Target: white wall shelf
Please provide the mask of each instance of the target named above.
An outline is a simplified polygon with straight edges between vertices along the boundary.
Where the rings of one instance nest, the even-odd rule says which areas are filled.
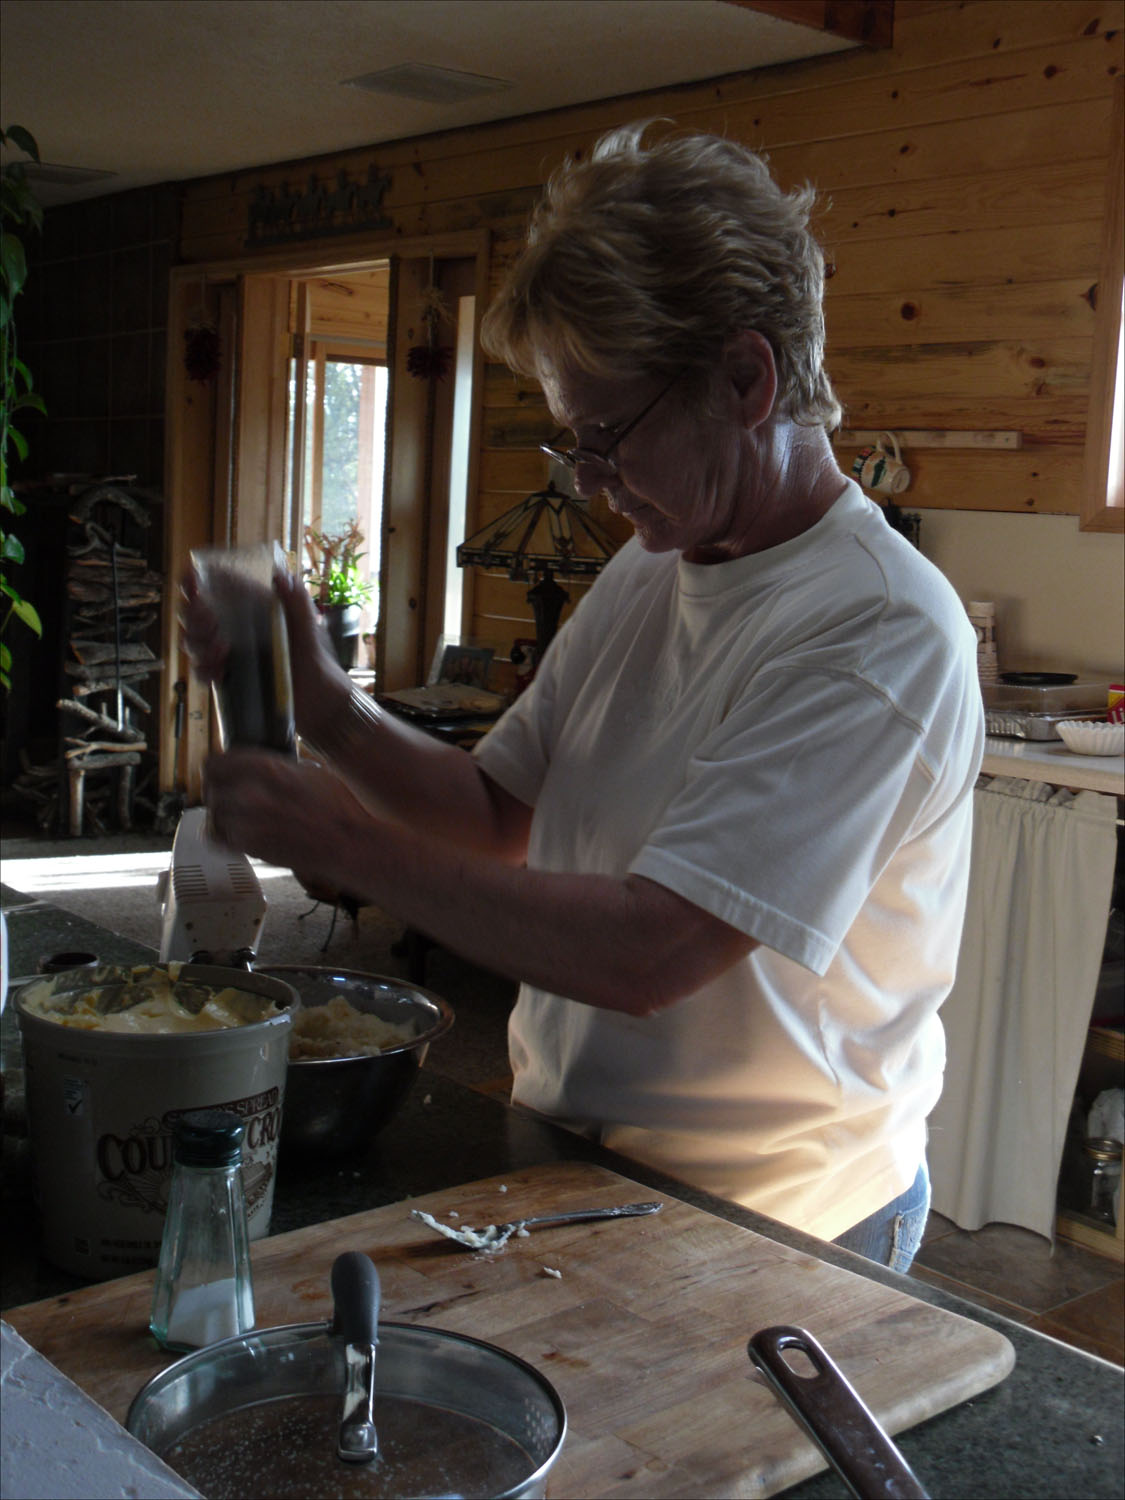
[[[1125,796],[1125,755],[1104,757],[1077,755],[1068,750],[1061,741],[1036,741],[990,736],[986,738],[982,770],[987,775],[1016,776],[1078,790],[1089,790]]]

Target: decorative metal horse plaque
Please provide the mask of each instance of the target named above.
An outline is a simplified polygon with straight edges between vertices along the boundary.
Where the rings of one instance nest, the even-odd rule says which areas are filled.
[[[342,167],[334,180],[320,181],[315,173],[310,173],[304,189],[292,188],[284,180],[276,189],[259,183],[248,206],[247,246],[265,246],[369,230],[393,228],[393,221],[382,209],[383,199],[391,184],[391,175],[381,173],[373,162],[364,181],[353,181]]]

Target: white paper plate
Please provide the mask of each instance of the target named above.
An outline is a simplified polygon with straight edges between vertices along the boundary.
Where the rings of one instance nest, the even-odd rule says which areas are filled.
[[[1062,721],[1056,727],[1067,749],[1077,754],[1101,756],[1120,755],[1125,749],[1125,724],[1077,721]]]

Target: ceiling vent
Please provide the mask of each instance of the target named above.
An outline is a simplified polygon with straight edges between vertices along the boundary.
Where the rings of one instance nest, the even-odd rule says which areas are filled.
[[[457,103],[482,95],[504,91],[512,87],[512,81],[422,64],[406,63],[365,74],[343,81],[345,85],[376,93],[381,93],[436,104]]]

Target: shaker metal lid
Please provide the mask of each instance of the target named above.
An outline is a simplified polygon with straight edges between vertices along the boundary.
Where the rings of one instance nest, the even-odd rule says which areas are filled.
[[[184,1112],[173,1123],[174,1160],[186,1166],[218,1167],[236,1164],[239,1160],[246,1127],[242,1119],[231,1111],[216,1109],[201,1109]]]

